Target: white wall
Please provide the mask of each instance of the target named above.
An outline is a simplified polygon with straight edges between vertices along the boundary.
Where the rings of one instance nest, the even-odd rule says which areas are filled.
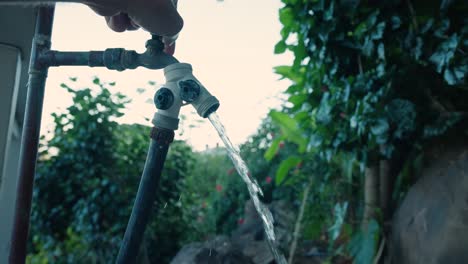
[[[0,223],[0,240],[2,240],[0,258],[0,263],[7,263],[2,261],[1,256],[8,251],[8,245],[4,240],[9,237],[13,219],[15,194],[18,170],[19,149],[19,141],[18,132],[14,136],[15,120],[15,114],[20,76],[21,76],[21,63],[20,50],[6,45],[0,45],[0,72],[3,77],[0,83],[0,174],[1,178],[0,187],[0,212],[1,216]]]
[[[18,166],[20,147],[20,142],[26,97],[26,86],[31,43],[34,29],[35,12],[32,8],[0,6],[0,125],[0,263],[8,263],[9,240],[11,235],[15,204],[18,173]]]

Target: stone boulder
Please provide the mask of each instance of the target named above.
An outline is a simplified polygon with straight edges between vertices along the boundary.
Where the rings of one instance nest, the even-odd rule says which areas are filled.
[[[252,201],[246,201],[244,209],[244,223],[234,230],[230,237],[224,236],[217,236],[209,241],[192,243],[185,246],[181,249],[172,261],[171,264],[245,264],[272,264],[274,260],[267,243],[261,219],[255,209]],[[290,208],[283,202],[279,201],[268,205],[275,220],[275,232],[279,248],[286,249],[292,237],[292,229],[294,225],[295,217]]]
[[[441,146],[429,152],[429,161],[422,173],[423,177],[410,189],[400,207],[395,214],[392,224],[393,228],[389,246],[390,257],[388,262],[402,264],[430,264],[441,263],[445,264],[458,263],[468,263],[468,150],[461,141],[456,147],[449,147]]]
[[[182,248],[171,262],[171,264],[241,264],[251,264],[253,263],[250,258],[246,256],[238,249],[234,248],[229,238],[225,236],[218,236],[211,240],[201,243],[192,243],[187,245]]]

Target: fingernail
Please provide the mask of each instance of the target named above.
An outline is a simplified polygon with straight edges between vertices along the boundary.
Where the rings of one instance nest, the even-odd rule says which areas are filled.
[[[179,35],[180,34],[176,34],[172,36],[164,36],[162,40],[163,42],[166,46],[170,46],[175,43],[175,42],[177,39]]]
[[[165,45],[164,52],[170,55],[174,55],[175,51],[175,42],[170,45]]]

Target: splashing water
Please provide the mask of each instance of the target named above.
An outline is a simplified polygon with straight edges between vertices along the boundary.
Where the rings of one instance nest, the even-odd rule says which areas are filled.
[[[275,259],[278,264],[287,264],[285,257],[281,254],[279,252],[275,245],[275,236],[273,223],[274,219],[270,211],[259,199],[258,194],[263,196],[263,192],[255,179],[250,176],[248,168],[245,162],[241,157],[239,148],[231,142],[226,132],[225,128],[221,122],[219,116],[215,113],[211,113],[208,118],[217,131],[225,145],[229,156],[242,179],[246,184],[251,198],[258,213],[261,217],[265,232],[267,236],[267,241],[271,251]]]

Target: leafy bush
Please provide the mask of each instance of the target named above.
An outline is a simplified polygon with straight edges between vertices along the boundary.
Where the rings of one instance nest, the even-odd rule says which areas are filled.
[[[105,87],[114,85],[101,83],[97,77],[94,81],[96,88],[74,89],[65,84],[61,86],[73,95],[73,103],[63,114],[53,114],[55,126],[54,132],[41,139],[41,144],[34,193],[34,199],[31,222],[31,255],[27,256],[30,263],[105,263],[112,262],[116,256],[127,224],[144,164],[149,143],[149,127],[138,125],[127,125],[119,124],[114,120],[123,115],[122,110],[129,101],[123,94],[113,94]],[[182,219],[182,213],[179,199],[183,180],[192,169],[194,158],[190,148],[184,142],[174,142],[171,146],[161,180],[160,191],[155,206],[159,207],[159,213],[154,216],[145,233],[145,248],[150,249],[142,252],[144,257],[154,261],[168,261],[178,250],[187,225]]]
[[[184,210],[186,219],[197,219],[192,224],[192,231],[187,233],[194,236],[186,239],[192,241],[204,240],[218,234],[229,234],[236,228],[243,223],[244,209],[245,202],[250,198],[245,184],[233,166],[224,148],[215,148],[198,153],[196,159],[197,165],[185,182],[183,201]],[[282,189],[282,183],[276,184],[274,180],[275,171],[278,167],[278,161],[292,153],[296,146],[282,143],[276,152],[273,161],[267,161],[264,157],[264,153],[268,148],[271,142],[279,131],[273,124],[270,119],[265,119],[255,134],[250,137],[245,143],[240,146],[242,156],[250,169],[250,173],[257,181],[263,190],[264,196],[260,197],[266,204],[278,199],[287,200],[294,196],[295,189],[288,187]]]
[[[463,134],[466,130],[467,104],[468,92],[467,85],[468,59],[466,55],[468,28],[466,16],[468,5],[466,1],[413,1],[409,0],[369,1],[281,0],[285,5],[279,12],[279,18],[282,24],[281,39],[274,48],[276,53],[293,52],[294,60],[291,64],[275,67],[276,72],[284,78],[291,80],[292,84],[286,91],[288,102],[281,111],[274,111],[269,115],[281,129],[281,135],[273,141],[265,156],[270,159],[282,140],[297,144],[297,152],[283,160],[276,175],[276,181],[291,177],[290,184],[312,182],[315,186],[311,200],[310,210],[317,216],[329,216],[324,219],[306,224],[307,231],[311,223],[322,222],[321,232],[312,232],[318,235],[323,233],[323,223],[330,225],[342,217],[332,213],[333,204],[351,201],[348,211],[342,212],[352,227],[362,246],[372,248],[361,251],[351,248],[346,252],[338,249],[339,254],[348,254],[356,257],[357,263],[370,263],[378,244],[372,239],[361,238],[365,234],[374,236],[383,219],[388,219],[387,204],[379,204],[378,180],[385,184],[384,191],[391,195],[392,185],[402,168],[416,162],[423,146],[430,143],[432,138],[447,136],[450,130]],[[302,161],[306,174],[294,176],[293,167]],[[362,221],[373,230],[360,232],[358,223]],[[317,210],[317,203],[329,204],[322,210]],[[379,168],[389,168],[384,175],[378,175]],[[364,195],[366,202],[359,200]],[[335,239],[329,239],[332,246]]]

